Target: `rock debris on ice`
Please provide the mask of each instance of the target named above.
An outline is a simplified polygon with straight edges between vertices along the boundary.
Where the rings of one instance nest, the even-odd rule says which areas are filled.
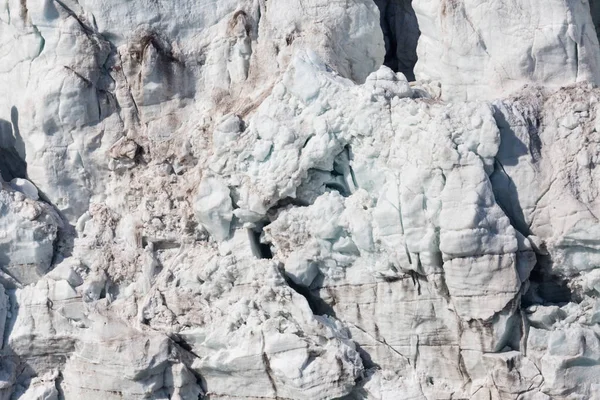
[[[469,0],[269,0],[173,1],[7,0],[0,10],[0,395],[0,399],[99,399],[489,400],[600,400],[600,146],[600,47],[596,30],[600,23],[600,1],[488,2]]]

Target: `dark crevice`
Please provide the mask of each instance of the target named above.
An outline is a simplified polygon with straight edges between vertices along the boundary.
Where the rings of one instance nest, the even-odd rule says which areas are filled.
[[[396,72],[402,72],[410,82],[415,80],[414,69],[417,59],[417,45],[420,34],[417,17],[412,6],[412,0],[374,0],[380,12],[380,21],[385,43],[386,53],[384,64]]]
[[[515,204],[516,202],[512,200],[518,197],[518,191],[512,179],[506,172],[501,162],[496,157],[495,161],[493,174],[490,180],[492,184],[492,189],[494,193],[497,203],[509,219],[513,228],[526,237],[532,234],[528,225],[526,222],[524,214],[519,204]],[[508,194],[508,199],[504,196]]]
[[[200,358],[193,350],[192,346],[179,335],[175,334],[170,337],[173,342],[178,346],[190,354],[197,358]]]
[[[79,16],[70,8],[62,1],[58,0],[54,0],[68,15],[74,18],[81,27],[83,31],[86,35],[91,35],[95,34],[95,32],[93,28],[88,25],[86,20]]]
[[[369,381],[366,377],[363,379],[361,379],[356,382],[356,385],[349,394],[338,398],[332,399],[333,400],[364,400],[369,398],[369,393],[364,389],[363,385]]]
[[[14,148],[5,148],[0,145],[0,173],[4,181],[9,182],[15,178],[26,178],[26,174],[27,166],[26,162],[20,158]]]
[[[262,354],[262,358],[266,373],[275,396],[275,399],[279,399],[279,397],[277,393],[277,387],[273,376],[273,372],[270,366],[270,361],[267,354],[264,351]]]
[[[350,177],[355,189],[355,190],[359,188],[359,186],[356,179],[355,173],[352,167],[352,162],[354,158],[350,144],[345,147],[346,154],[347,152],[348,162],[348,168],[350,173]]]
[[[58,400],[64,400],[66,397],[63,389],[62,388],[62,383],[64,380],[64,378],[61,371],[59,371],[57,377],[55,381],[55,386],[57,390],[58,394]]]
[[[280,271],[286,282],[291,289],[305,298],[311,310],[314,315],[324,315],[338,319],[332,305],[328,303],[319,296],[319,291],[328,289],[322,287],[324,276],[321,272],[315,279],[310,288],[296,283],[293,280],[285,271],[282,265]],[[365,374],[355,381],[355,386],[348,395],[335,399],[336,400],[356,400],[366,398],[366,393],[362,386],[367,380]],[[365,371],[372,371],[381,369],[380,365],[373,361],[371,354],[361,347],[359,343],[354,341],[357,351],[362,361]],[[368,334],[362,328],[355,326],[355,328],[359,329]],[[334,301],[335,305],[335,298],[333,295]]]
[[[155,251],[162,250],[166,250],[180,248],[181,244],[174,240],[165,239],[151,238],[142,235],[142,248],[145,248],[151,242]]]
[[[364,368],[367,369],[381,369],[380,365],[376,363],[372,360],[372,356],[365,350],[360,346],[358,342],[354,342],[356,347],[356,350],[359,354],[362,360]]]
[[[356,183],[356,179],[351,164],[352,164],[353,156],[350,145],[346,145],[342,151],[335,157],[334,161],[332,175],[337,178],[338,176],[341,183],[341,190],[338,190],[342,196],[347,197],[351,195],[358,187]]]
[[[344,197],[348,197],[356,191],[356,181],[351,166],[351,153],[350,146],[346,145],[343,150],[334,157],[332,169],[310,168],[307,175],[297,189],[296,194],[296,200],[308,205],[313,204],[319,196],[329,192],[336,192]]]
[[[201,390],[198,400],[205,398],[204,395],[207,391],[207,383],[205,379],[193,368],[190,366],[194,363],[194,358],[200,358],[197,353],[194,352],[192,346],[183,338],[179,334],[174,334],[169,336],[175,345],[180,361],[185,365],[187,369],[194,377],[197,383]]]
[[[340,193],[343,197],[348,197],[350,194],[346,187],[340,183],[336,182],[329,182],[325,184],[325,188],[331,191],[335,191]]]
[[[526,307],[537,304],[544,305],[563,305],[572,302],[580,303],[582,299],[575,293],[571,289],[568,284],[569,280],[565,277],[554,274],[552,270],[552,261],[549,255],[537,255],[537,262],[529,277],[530,285],[529,289],[522,299],[522,307]]]
[[[273,254],[271,248],[271,244],[263,242],[261,239],[264,227],[259,230],[250,229],[248,233],[250,237],[251,245],[255,254],[258,258],[265,259],[273,259]]]
[[[314,315],[326,315],[336,317],[336,314],[332,306],[326,302],[313,292],[314,291],[304,286],[298,284],[294,282],[292,278],[287,274],[283,268],[281,268],[281,272],[286,282],[290,288],[302,296],[306,299]]]
[[[285,209],[290,206],[297,207],[306,207],[310,205],[310,203],[297,198],[290,197],[286,197],[276,202],[273,206],[271,206],[267,212],[268,216],[274,219],[277,214],[281,209]]]
[[[87,87],[94,87],[94,84],[82,75],[76,71],[72,68],[68,66],[63,66],[64,68],[68,70],[84,82]]]
[[[0,173],[4,181],[9,182],[15,178],[27,178],[27,164],[25,160],[25,146],[18,127],[18,112],[15,106],[11,108],[11,121],[0,119]]]
[[[541,141],[539,134],[541,127],[541,121],[538,111],[534,108],[523,110],[523,118],[525,122],[529,139],[526,145],[514,130],[520,128],[519,122],[515,122],[515,118],[508,109],[501,104],[495,104],[493,107],[496,124],[500,132],[501,144],[497,156],[495,157],[494,170],[490,177],[490,180],[496,201],[509,219],[514,228],[526,237],[532,234],[523,210],[520,204],[518,188],[510,176],[506,171],[505,166],[514,166],[520,156],[528,155],[534,165],[541,157]]]
[[[543,121],[540,114],[538,101],[534,98],[525,104],[518,103],[510,107],[502,103],[493,104],[495,121],[500,131],[501,141],[500,148],[494,164],[494,172],[489,176],[497,204],[501,207],[513,227],[525,237],[533,234],[530,227],[531,223],[526,217],[521,205],[519,190],[509,174],[506,168],[516,165],[519,157],[526,156],[533,167],[538,163],[542,155],[542,143],[540,137],[540,132],[543,127]],[[522,297],[521,301],[522,307],[538,304],[545,305],[560,305],[573,301],[577,302],[581,300],[571,289],[565,277],[557,275],[553,269],[553,262],[550,256],[541,252],[536,252],[537,262],[529,277],[530,287]],[[533,210],[528,215],[533,215],[538,203],[550,189],[552,181],[535,202]],[[518,115],[513,109],[518,106]]]

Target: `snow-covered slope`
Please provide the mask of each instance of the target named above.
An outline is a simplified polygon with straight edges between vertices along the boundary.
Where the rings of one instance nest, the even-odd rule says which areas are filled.
[[[0,12],[0,399],[256,399],[488,400],[600,399],[600,88],[600,48],[594,27],[600,23],[598,2],[576,1],[370,0],[327,1],[323,0],[131,0],[7,0]]]

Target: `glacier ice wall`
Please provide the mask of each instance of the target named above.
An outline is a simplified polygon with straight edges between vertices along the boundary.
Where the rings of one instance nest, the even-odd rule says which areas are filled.
[[[600,123],[600,50],[595,27],[600,19],[597,1],[378,0],[223,0],[217,1],[5,0],[0,15],[0,399],[212,399],[527,400],[600,398]]]

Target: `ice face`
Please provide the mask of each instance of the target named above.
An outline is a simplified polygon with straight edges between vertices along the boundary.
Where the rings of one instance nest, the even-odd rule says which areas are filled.
[[[204,399],[593,399],[600,388],[598,326],[600,321],[599,134],[598,46],[596,2],[477,2],[468,0],[352,1],[74,1],[38,2],[9,0],[0,12],[0,210],[0,324],[1,350],[0,399]]]

